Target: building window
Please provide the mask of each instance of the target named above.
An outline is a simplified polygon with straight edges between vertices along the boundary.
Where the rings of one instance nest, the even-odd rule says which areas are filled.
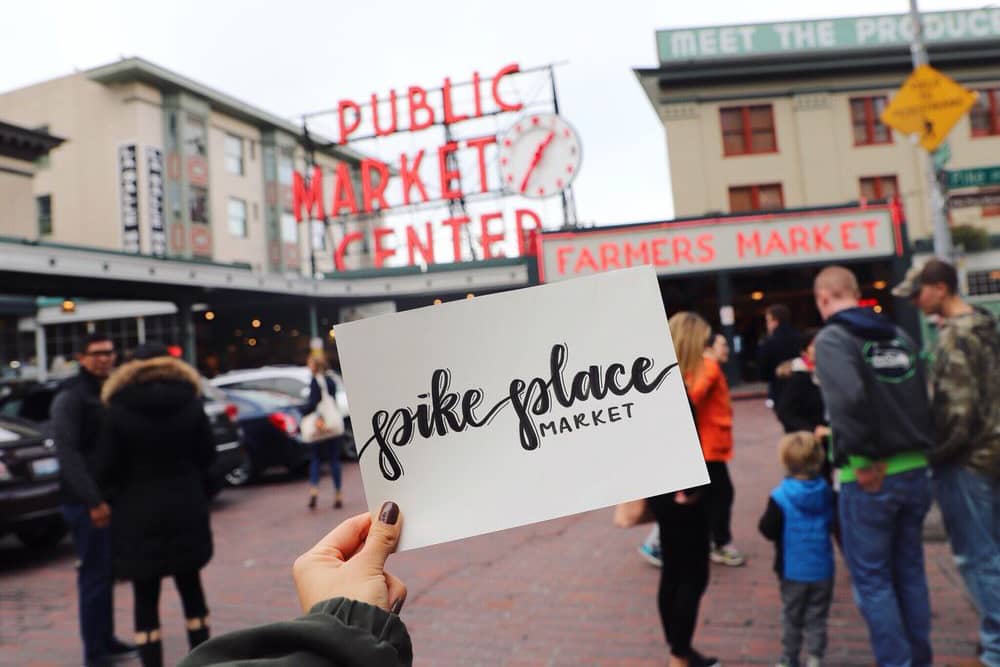
[[[772,105],[759,105],[727,108],[720,109],[724,154],[728,156],[762,153],[769,153],[777,151],[773,110]]]
[[[860,195],[862,199],[871,200],[879,200],[892,198],[898,194],[897,177],[893,175],[885,175],[887,176],[864,177],[860,179]]]
[[[233,237],[244,238],[248,238],[247,213],[247,206],[245,201],[234,198],[230,198],[228,204],[228,218],[229,232]]]
[[[782,188],[780,184],[766,184],[764,185],[757,185],[734,187],[729,188],[730,211],[734,213],[755,211],[778,210],[784,208]]]
[[[856,146],[864,145],[887,144],[893,141],[890,129],[881,122],[880,118],[887,105],[887,98],[883,96],[872,97],[852,98],[850,101],[854,140]]]
[[[186,119],[185,128],[185,153],[189,156],[194,156],[207,157],[207,131],[205,121],[198,117],[189,114]]]
[[[988,136],[1000,134],[1000,109],[998,105],[1000,101],[1000,89],[978,90],[979,95],[970,112],[970,117],[972,132],[972,136]]]
[[[208,223],[208,206],[207,189],[201,187],[191,186],[189,192],[189,205],[190,221],[194,223]]]
[[[288,149],[282,149],[279,154],[278,169],[279,182],[283,185],[292,186],[294,165],[292,151]]]
[[[283,242],[294,244],[298,242],[298,230],[297,223],[293,214],[287,213],[283,213],[281,217],[281,237]]]
[[[52,233],[52,222],[51,195],[42,195],[36,197],[37,220],[38,228],[38,237],[50,236]]]
[[[241,176],[244,175],[244,155],[243,151],[244,147],[242,138],[230,134],[226,134],[224,147],[225,163],[225,168],[228,173]]]

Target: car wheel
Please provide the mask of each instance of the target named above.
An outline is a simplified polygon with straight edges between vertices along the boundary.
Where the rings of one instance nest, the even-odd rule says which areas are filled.
[[[16,534],[19,540],[28,548],[50,548],[58,544],[68,532],[68,528],[61,517],[54,517],[49,520],[35,523],[17,530]]]
[[[245,485],[253,479],[255,473],[254,472],[252,461],[247,456],[240,465],[224,475],[224,480],[229,486],[236,487]]]

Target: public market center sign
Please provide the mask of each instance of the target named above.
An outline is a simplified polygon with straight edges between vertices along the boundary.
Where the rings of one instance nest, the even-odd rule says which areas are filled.
[[[661,64],[707,59],[824,50],[838,50],[908,46],[913,36],[912,20],[908,14],[897,14],[818,20],[720,26],[686,29],[662,30],[656,32],[658,51]],[[958,11],[928,12],[922,14],[925,41],[930,44],[982,40],[1000,37],[1000,7]]]

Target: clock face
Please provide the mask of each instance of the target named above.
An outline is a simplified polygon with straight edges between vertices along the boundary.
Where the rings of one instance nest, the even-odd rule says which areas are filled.
[[[560,116],[553,114],[527,114],[515,123],[500,141],[499,159],[504,188],[510,193],[532,198],[541,198],[557,194],[568,187],[578,172],[581,160],[580,141],[575,131]]]

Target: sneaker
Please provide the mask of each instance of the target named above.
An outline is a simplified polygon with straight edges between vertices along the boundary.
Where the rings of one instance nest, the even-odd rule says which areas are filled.
[[[714,549],[710,552],[710,558],[712,562],[734,567],[744,565],[746,561],[742,553],[732,545],[728,545],[723,547]]]
[[[651,547],[647,544],[644,543],[638,547],[638,551],[641,557],[655,567],[663,567],[662,559],[660,549]]]
[[[696,651],[692,650],[690,657],[688,659],[688,663],[689,667],[721,667],[721,663],[717,657],[707,657],[702,655]]]
[[[790,667],[791,663],[788,659],[783,657],[776,663],[775,667]]]
[[[822,658],[814,655],[807,656],[806,663],[805,662],[806,667],[822,667]]]

